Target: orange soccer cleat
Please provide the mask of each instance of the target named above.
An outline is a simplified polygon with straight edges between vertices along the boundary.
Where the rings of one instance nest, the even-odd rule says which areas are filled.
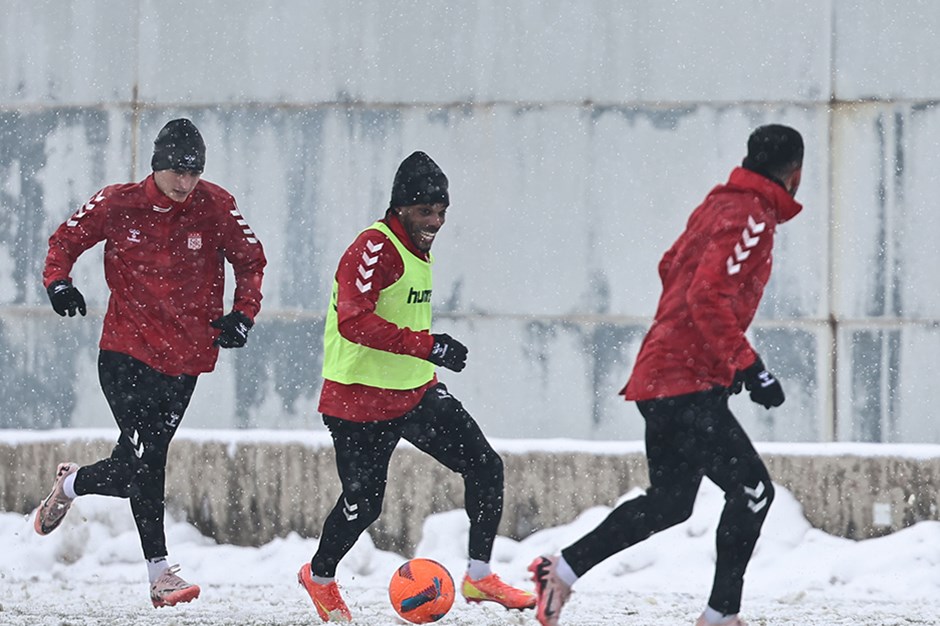
[[[352,622],[352,616],[340,593],[337,583],[333,581],[328,584],[320,584],[313,581],[311,577],[311,563],[305,563],[298,572],[298,581],[308,593],[321,619],[325,622]]]
[[[503,606],[508,609],[516,609],[520,610],[534,608],[536,604],[536,596],[530,592],[513,587],[504,582],[495,573],[477,580],[472,580],[465,574],[461,591],[467,602],[494,602]]]

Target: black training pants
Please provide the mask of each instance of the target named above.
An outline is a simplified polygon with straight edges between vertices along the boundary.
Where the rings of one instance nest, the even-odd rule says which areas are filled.
[[[80,469],[75,479],[75,492],[80,495],[93,494],[129,498],[145,559],[167,556],[164,527],[165,495],[165,471],[169,446],[192,396],[197,377],[188,375],[168,376],[127,355],[110,351],[100,351],[98,362],[100,383],[121,433],[110,457]]]
[[[469,558],[489,562],[503,507],[503,461],[489,444],[479,427],[457,399],[450,395],[443,384],[438,384],[428,390],[418,405],[404,416],[389,421],[358,423],[324,415],[323,420],[332,435],[342,492],[335,506],[325,521],[317,552],[311,561],[314,576],[334,577],[337,565],[363,532],[379,517],[384,497],[390,458],[399,440],[404,439],[463,477],[465,489],[465,507],[470,520]]]
[[[725,492],[725,504],[717,531],[717,555],[715,575],[709,606],[726,614],[737,613],[740,607],[744,574],[775,492],[768,471],[743,429],[728,408],[728,391],[721,387],[709,391],[636,403],[646,422],[646,446],[650,483],[647,493],[624,503],[611,512],[599,526],[561,553],[579,576],[610,556],[660,531],[686,520],[690,515],[702,479],[705,475]]]

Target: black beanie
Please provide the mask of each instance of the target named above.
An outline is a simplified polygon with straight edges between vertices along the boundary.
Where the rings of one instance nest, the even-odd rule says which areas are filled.
[[[153,171],[157,171],[170,169],[200,172],[204,171],[206,146],[202,137],[195,125],[190,120],[181,118],[170,121],[159,132],[154,142],[154,151],[151,164]]]
[[[390,207],[407,206],[419,204],[442,204],[449,205],[448,184],[448,179],[437,164],[425,152],[417,151],[410,155],[400,164],[394,179],[391,195]]]
[[[752,132],[748,140],[748,152],[742,163],[742,167],[760,174],[774,178],[778,175],[789,165],[802,163],[804,148],[803,141],[799,132],[788,126],[772,124],[759,127]]]

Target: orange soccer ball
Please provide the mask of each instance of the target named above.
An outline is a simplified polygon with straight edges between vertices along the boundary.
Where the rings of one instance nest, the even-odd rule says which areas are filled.
[[[390,580],[388,589],[390,602],[395,610],[403,619],[416,624],[430,623],[438,620],[445,616],[453,605],[455,590],[453,579],[445,567],[436,561],[422,558],[416,558],[406,562],[397,569]]]

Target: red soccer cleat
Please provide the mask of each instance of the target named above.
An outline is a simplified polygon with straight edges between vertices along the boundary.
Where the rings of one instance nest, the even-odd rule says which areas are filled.
[[[298,572],[298,581],[308,593],[321,619],[325,622],[352,622],[351,613],[341,596],[337,583],[333,581],[328,584],[320,584],[313,581],[311,577],[311,563],[305,563]]]
[[[536,596],[530,592],[513,587],[504,582],[494,573],[478,580],[472,580],[465,574],[461,591],[467,602],[493,602],[501,605],[508,609],[516,609],[520,610],[534,608],[536,604]]]

